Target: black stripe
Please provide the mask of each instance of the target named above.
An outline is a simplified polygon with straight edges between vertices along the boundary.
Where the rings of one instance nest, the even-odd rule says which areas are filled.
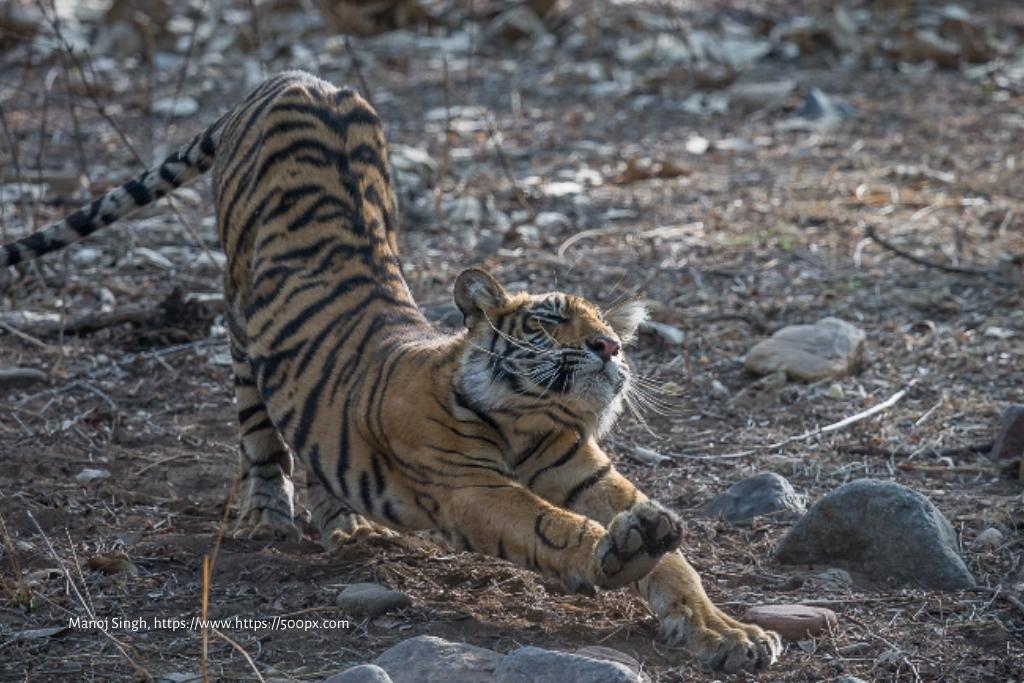
[[[611,465],[607,464],[586,478],[570,490],[563,503],[562,507],[571,509],[573,505],[581,494],[594,486],[605,477],[606,477],[611,470]]]

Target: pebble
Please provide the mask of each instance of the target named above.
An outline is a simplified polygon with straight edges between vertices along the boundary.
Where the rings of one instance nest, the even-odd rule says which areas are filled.
[[[405,608],[411,606],[412,602],[410,596],[402,592],[389,589],[376,583],[355,583],[347,586],[337,595],[337,606],[349,614],[356,615],[376,616],[387,612]]]
[[[701,507],[698,512],[703,516],[722,518],[734,524],[748,522],[755,517],[770,514],[787,513],[791,516],[801,513],[805,508],[803,497],[797,494],[790,482],[779,474],[769,472],[756,475],[740,481]]]
[[[757,375],[765,375],[782,371],[792,380],[808,382],[845,376],[854,370],[862,359],[865,334],[860,328],[837,318],[828,317],[810,325],[795,325],[784,327],[769,338],[758,343],[747,353],[744,361],[746,370]]]
[[[76,481],[80,483],[87,483],[95,480],[106,479],[112,475],[108,470],[103,469],[85,468],[75,477]]]
[[[780,405],[783,390],[786,386],[787,376],[785,371],[777,371],[760,378],[738,391],[729,401],[729,406],[736,410],[752,413],[757,413]]]
[[[975,581],[958,552],[956,535],[950,523],[926,496],[891,481],[862,479],[845,484],[818,500],[781,540],[776,551],[776,559],[785,564],[816,564],[840,566],[883,585],[891,583],[941,590],[956,590],[975,586]]]
[[[775,631],[788,640],[795,641],[810,637],[837,626],[838,622],[836,614],[830,609],[801,605],[762,605],[748,608],[741,620],[756,624],[766,629]]]

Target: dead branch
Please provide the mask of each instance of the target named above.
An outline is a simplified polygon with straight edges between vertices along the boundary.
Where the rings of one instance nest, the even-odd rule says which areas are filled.
[[[897,246],[890,241],[880,236],[874,226],[869,224],[864,224],[865,235],[886,249],[900,257],[922,266],[949,273],[990,277],[996,273],[991,269],[983,269],[953,266],[929,260],[915,255]]]

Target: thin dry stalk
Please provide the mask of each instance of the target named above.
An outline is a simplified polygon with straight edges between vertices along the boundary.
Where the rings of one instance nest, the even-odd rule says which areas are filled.
[[[83,595],[70,571],[63,560],[56,551],[49,539],[30,510],[26,510],[27,515],[42,538],[50,556],[58,565],[66,580],[69,588],[92,622],[100,623],[89,601]],[[146,680],[154,680],[153,675],[140,664],[136,660],[129,651],[131,647],[117,638],[104,628],[99,627],[100,632],[111,641],[120,654],[128,661],[137,676]],[[82,578],[84,588],[88,591],[81,568],[77,563],[77,554],[75,554],[78,575]]]
[[[13,540],[6,525],[4,517],[0,513],[0,535],[11,566],[13,579],[10,583],[0,574],[0,589],[11,601],[24,607],[31,607],[31,592],[24,579],[17,557]]]
[[[209,606],[209,599],[213,573],[219,553],[220,548],[227,526],[227,522],[237,487],[237,479],[232,485],[223,508],[213,548],[211,552],[203,556],[201,583],[202,588],[201,601],[201,638],[200,671],[203,683],[208,683],[208,656],[209,634],[208,624]],[[236,649],[241,649],[235,642],[229,641]],[[246,654],[246,658],[252,667],[252,660]]]
[[[525,193],[520,186],[512,171],[511,166],[502,146],[495,122],[490,116],[487,120],[488,128],[488,135],[494,147],[497,158],[505,176],[511,186],[517,202],[525,210],[530,214],[531,220],[536,218],[536,212],[530,203]]]
[[[219,630],[214,627],[213,633],[234,648],[244,659],[260,683],[266,683],[265,680],[255,665],[249,654],[235,641]]]

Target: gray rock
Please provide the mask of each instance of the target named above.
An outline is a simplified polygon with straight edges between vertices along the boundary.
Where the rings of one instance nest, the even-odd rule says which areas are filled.
[[[343,672],[334,675],[324,681],[324,683],[393,683],[393,680],[383,668],[373,664],[365,664],[350,668]]]
[[[602,646],[587,646],[582,648],[577,649],[574,654],[594,659],[615,662],[625,665],[642,681],[646,683],[650,680],[646,673],[642,672],[640,662],[630,655],[614,649]]]
[[[385,651],[375,660],[375,664],[384,669],[395,683],[494,683],[496,669],[504,657],[500,654],[487,649],[466,644],[454,643],[432,636],[419,636],[401,642]]]
[[[857,327],[840,319],[828,317],[812,325],[792,325],[779,330],[772,337],[757,344],[746,355],[745,366],[748,371],[760,375],[784,371],[790,379],[809,382],[827,378],[844,376],[856,368],[862,358],[865,333]]]
[[[1014,459],[1024,457],[1024,405],[1011,405],[1005,411],[1002,417],[1001,427],[990,453],[990,458],[997,461],[1005,459]]]
[[[833,683],[868,683],[863,679],[852,676],[844,676],[837,679]]]
[[[411,597],[401,591],[395,591],[374,583],[357,583],[349,585],[338,594],[337,605],[348,614],[360,616],[376,616],[391,611],[408,607],[412,604]]]
[[[817,501],[780,542],[775,556],[780,562],[790,564],[832,564],[865,575],[872,581],[890,582],[927,588],[955,590],[973,586],[975,581],[957,551],[956,535],[947,519],[924,495],[893,482],[863,479],[845,484]]]
[[[788,480],[778,474],[769,472],[750,477],[735,484],[724,492],[701,507],[698,514],[709,517],[719,517],[733,523],[747,522],[757,516],[777,514],[781,517],[791,517],[804,511],[805,504],[802,496],[798,495]]]
[[[495,669],[493,683],[565,683],[569,681],[577,681],[591,683],[639,683],[642,679],[628,666],[620,662],[546,650],[535,647],[523,647],[507,655]]]

